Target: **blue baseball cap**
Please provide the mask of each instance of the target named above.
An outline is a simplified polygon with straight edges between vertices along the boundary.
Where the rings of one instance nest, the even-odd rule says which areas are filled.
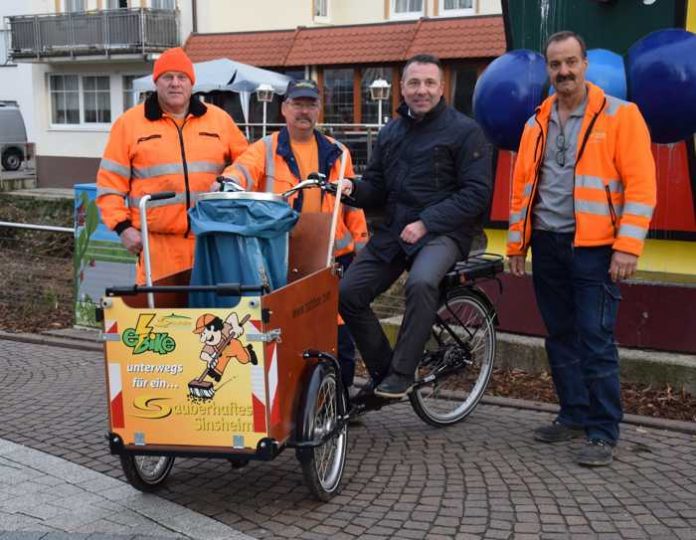
[[[320,92],[317,83],[312,80],[291,80],[288,84],[285,99],[307,98],[320,99]]]

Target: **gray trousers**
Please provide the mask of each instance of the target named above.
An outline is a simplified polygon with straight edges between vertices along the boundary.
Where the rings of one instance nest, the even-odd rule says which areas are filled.
[[[459,246],[449,237],[439,236],[430,241],[411,259],[402,254],[390,262],[383,261],[368,248],[359,253],[340,283],[339,312],[348,326],[365,363],[374,381],[379,382],[391,371],[404,375],[413,376],[420,360],[434,320],[440,295],[439,285],[445,275],[462,256]],[[409,272],[405,288],[405,311],[395,347],[392,349],[380,324],[370,305],[377,296],[387,290],[407,268]]]

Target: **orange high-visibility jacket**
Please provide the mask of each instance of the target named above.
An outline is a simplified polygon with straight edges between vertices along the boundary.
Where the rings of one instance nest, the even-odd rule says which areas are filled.
[[[588,82],[588,101],[578,140],[574,190],[575,218],[576,225],[574,241],[575,246],[592,246],[611,245],[614,250],[637,255],[641,254],[656,201],[656,170],[647,126],[636,105],[605,94],[600,88]],[[545,100],[525,125],[514,170],[507,247],[508,256],[526,255],[532,233],[533,207],[540,179],[550,115],[556,94]]]
[[[296,185],[300,180],[299,170],[291,150],[287,127],[280,131],[263,138],[250,145],[246,152],[224,171],[224,176],[232,178],[247,190],[275,193],[282,193]],[[367,243],[368,237],[367,226],[364,212],[358,208],[342,205],[342,219],[338,220],[335,238],[335,254],[339,256],[358,251]],[[327,175],[327,179],[334,181],[338,179],[340,172],[342,155],[344,146],[338,141],[316,132],[320,172]],[[329,213],[333,211],[334,197],[323,193],[321,211]],[[347,159],[344,176],[349,177],[354,174],[350,153],[346,152]],[[298,208],[296,199],[298,195],[294,193],[288,201]]]
[[[209,192],[215,178],[248,147],[248,142],[228,114],[214,105],[201,103],[197,98],[192,98],[187,116],[181,128],[159,106],[157,95],[153,94],[145,102],[127,111],[115,121],[97,174],[97,203],[105,225],[119,234],[132,225],[139,230],[141,226],[138,204],[142,195],[170,191],[176,194],[174,198],[153,202],[147,214],[149,232],[156,237],[160,235],[168,248],[152,252],[153,279],[183,270],[192,264],[189,256],[175,257],[167,251],[187,250],[192,251],[187,210],[193,206],[199,194]],[[139,281],[142,281],[142,268],[138,268]],[[155,237],[155,245],[163,246]]]

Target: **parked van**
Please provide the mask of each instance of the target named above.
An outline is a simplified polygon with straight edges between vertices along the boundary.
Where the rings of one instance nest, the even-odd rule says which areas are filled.
[[[27,152],[27,136],[22,114],[16,101],[0,101],[0,150],[1,162],[3,169],[10,171],[18,170],[25,159],[29,159]]]

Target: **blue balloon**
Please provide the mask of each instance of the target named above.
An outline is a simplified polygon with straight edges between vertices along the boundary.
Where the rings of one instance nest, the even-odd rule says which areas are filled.
[[[474,115],[489,139],[499,147],[508,150],[517,151],[524,125],[540,102],[546,79],[545,61],[541,54],[528,50],[514,50],[499,57],[490,64],[479,78],[476,84],[473,97],[473,107]]]
[[[629,50],[628,55],[629,93],[631,100],[638,105],[649,127],[654,142],[665,144],[677,142],[689,138],[696,130],[696,34],[680,29],[666,29],[654,32],[637,41]]]
[[[585,75],[586,80],[590,81],[603,89],[605,93],[623,100],[627,100],[627,85],[624,61],[621,55],[605,49],[593,49],[588,51],[588,57],[589,65]]]

